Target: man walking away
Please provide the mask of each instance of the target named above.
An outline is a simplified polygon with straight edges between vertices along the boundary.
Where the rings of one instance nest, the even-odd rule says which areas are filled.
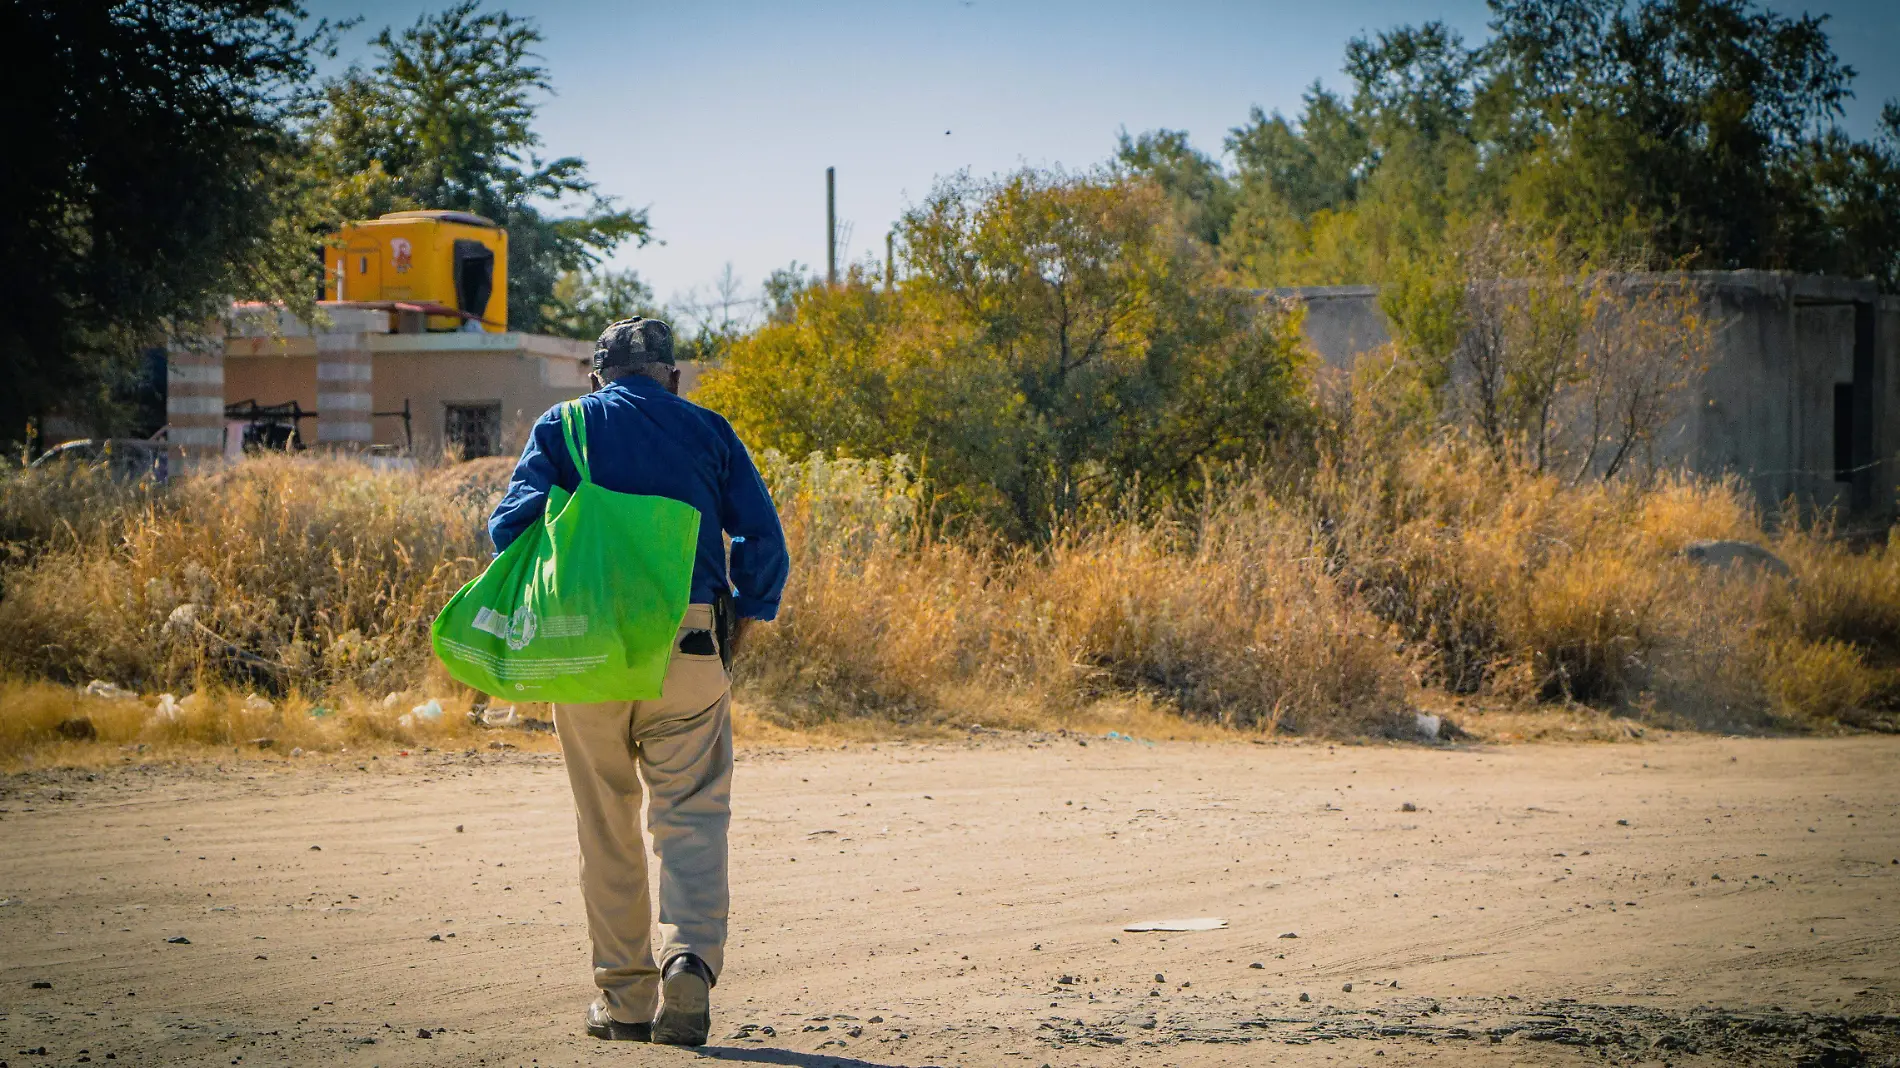
[[[729,908],[727,850],[732,752],[729,663],[750,621],[774,619],[788,570],[783,534],[771,500],[743,444],[721,416],[678,397],[671,330],[660,320],[636,318],[613,323],[600,337],[593,356],[592,393],[581,400],[592,479],[607,490],[677,499],[698,508],[702,521],[688,607],[658,700],[555,706],[554,716],[577,808],[582,880],[598,996],[586,1013],[586,1030],[595,1037],[703,1045],[710,1027],[710,992],[722,967]],[[552,485],[574,492],[580,480],[565,446],[559,406],[538,419],[489,529],[498,552],[542,516]],[[647,791],[648,824],[660,870],[657,918],[650,898],[646,846],[637,821]],[[656,966],[653,939],[656,919],[660,953]],[[729,570],[723,532],[731,537]]]

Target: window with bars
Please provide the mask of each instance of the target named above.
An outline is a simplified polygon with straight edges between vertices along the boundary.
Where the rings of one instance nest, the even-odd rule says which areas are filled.
[[[444,439],[447,445],[463,459],[497,455],[501,450],[501,403],[496,401],[470,404],[451,404],[446,406]]]

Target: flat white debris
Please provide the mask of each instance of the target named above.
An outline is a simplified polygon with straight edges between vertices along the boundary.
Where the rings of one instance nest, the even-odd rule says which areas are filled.
[[[1127,932],[1187,932],[1216,930],[1226,928],[1227,922],[1223,918],[1206,918],[1175,919],[1141,922],[1127,925],[1122,929]]]

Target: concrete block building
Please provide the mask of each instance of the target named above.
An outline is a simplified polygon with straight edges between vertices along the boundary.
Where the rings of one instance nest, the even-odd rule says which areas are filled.
[[[1718,329],[1711,358],[1680,418],[1662,443],[1667,461],[1705,475],[1736,475],[1750,488],[1765,513],[1792,499],[1805,508],[1833,508],[1862,524],[1894,520],[1900,460],[1900,297],[1882,296],[1872,282],[1779,272],[1740,271],[1631,276],[1630,285],[1651,279],[1693,283]],[[1307,341],[1327,366],[1348,369],[1358,356],[1390,340],[1376,285],[1279,288],[1269,292],[1303,304]]]
[[[180,472],[240,454],[246,443],[386,452],[422,457],[452,454],[466,458],[518,451],[530,423],[552,405],[585,393],[592,343],[518,332],[402,330],[405,311],[331,302],[321,305],[328,323],[306,324],[275,305],[237,305],[223,325],[223,333],[168,352],[167,433]],[[264,443],[251,438],[264,425],[285,432]]]

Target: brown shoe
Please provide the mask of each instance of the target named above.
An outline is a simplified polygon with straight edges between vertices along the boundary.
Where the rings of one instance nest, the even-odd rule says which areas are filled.
[[[586,1032],[597,1039],[610,1040],[648,1042],[652,1041],[652,1025],[648,1023],[626,1023],[612,1018],[603,998],[597,998],[589,1007],[586,1014]]]

